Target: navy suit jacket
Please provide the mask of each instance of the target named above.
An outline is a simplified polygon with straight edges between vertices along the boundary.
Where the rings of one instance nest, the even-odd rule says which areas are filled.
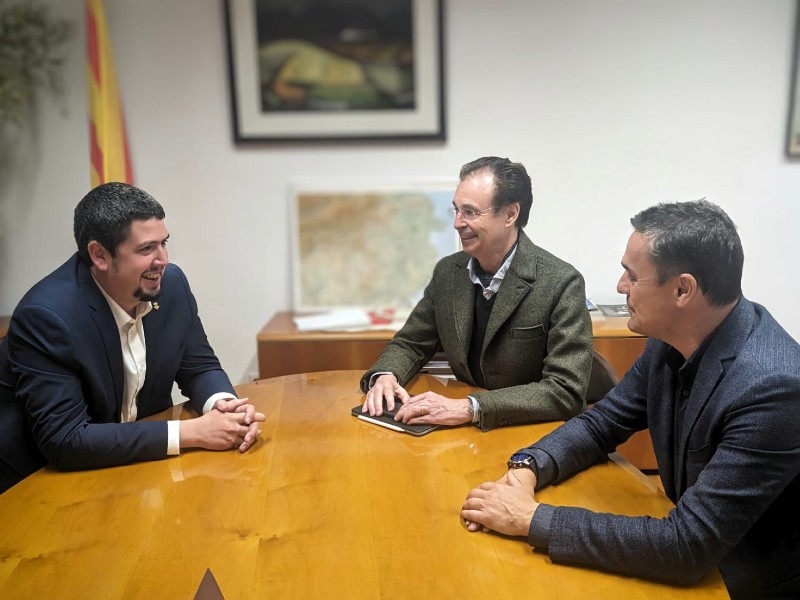
[[[649,427],[665,492],[677,505],[665,519],[599,514],[577,508],[540,506],[531,525],[531,543],[535,543],[536,520],[550,516],[548,554],[555,561],[585,564],[646,578],[682,583],[693,583],[717,565],[733,597],[800,596],[800,347],[761,306],[743,298],[711,338],[699,366],[681,418],[673,392],[673,372],[665,362],[670,346],[653,338],[628,374],[603,400],[531,447],[545,452],[557,467],[543,470],[556,476],[537,485],[563,480],[604,457],[637,430]],[[676,436],[676,420],[681,419],[681,435]]]
[[[164,458],[167,451],[167,425],[165,421],[120,423],[124,378],[119,332],[111,310],[88,269],[76,255],[37,284],[25,295],[13,313],[6,340],[0,346],[0,467],[0,492],[46,463],[60,470],[90,469]],[[176,265],[169,265],[164,273],[158,307],[143,318],[146,346],[146,379],[138,396],[137,413],[140,419],[171,407],[173,381],[199,413],[208,397],[218,392],[235,392],[208,342],[186,277]]]

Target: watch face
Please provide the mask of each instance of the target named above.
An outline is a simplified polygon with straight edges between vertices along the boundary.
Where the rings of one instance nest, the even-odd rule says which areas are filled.
[[[508,462],[508,468],[522,468],[529,467],[533,461],[532,457],[526,454],[521,453],[517,453],[510,458]]]

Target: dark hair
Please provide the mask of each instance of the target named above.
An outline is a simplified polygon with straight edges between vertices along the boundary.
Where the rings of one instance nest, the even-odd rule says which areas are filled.
[[[88,265],[92,265],[87,248],[90,241],[96,240],[115,257],[118,245],[127,239],[130,233],[131,222],[135,220],[164,219],[165,215],[164,209],[152,196],[140,189],[126,183],[112,182],[99,185],[90,191],[77,205],[74,212],[74,236],[77,244],[79,256]]]
[[[741,295],[741,281],[744,258],[742,245],[734,224],[730,218],[721,208],[710,202],[702,200],[678,203],[662,203],[644,210],[630,219],[634,229],[649,239],[650,258],[655,266],[660,284],[681,273],[692,274],[697,280],[700,288],[713,306],[723,306],[737,300]]]
[[[484,171],[489,171],[494,175],[495,191],[493,201],[495,213],[502,207],[518,202],[520,206],[520,212],[516,224],[518,229],[527,225],[532,204],[532,187],[531,180],[524,166],[520,163],[511,162],[508,158],[489,156],[477,159],[464,165],[461,169],[459,177],[461,181],[474,174]]]

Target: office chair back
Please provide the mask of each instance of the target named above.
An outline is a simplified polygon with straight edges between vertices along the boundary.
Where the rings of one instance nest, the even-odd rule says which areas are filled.
[[[619,379],[613,367],[606,358],[601,355],[597,350],[593,349],[593,357],[589,385],[587,390],[586,401],[588,406],[600,400],[618,383]]]

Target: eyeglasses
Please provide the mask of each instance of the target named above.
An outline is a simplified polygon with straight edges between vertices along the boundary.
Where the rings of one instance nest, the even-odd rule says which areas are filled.
[[[463,217],[465,221],[473,221],[477,219],[487,213],[494,210],[494,206],[484,210],[464,209],[460,209],[456,207],[452,207],[448,209],[449,214],[454,218],[458,216],[459,214]]]

